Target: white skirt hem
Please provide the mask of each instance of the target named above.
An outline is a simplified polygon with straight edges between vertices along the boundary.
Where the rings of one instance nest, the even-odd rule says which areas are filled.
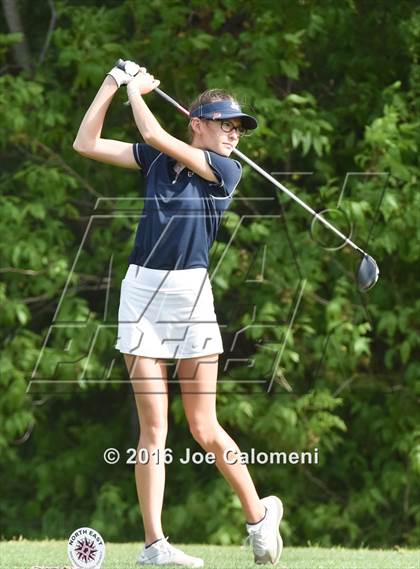
[[[190,354],[175,355],[171,356],[169,355],[151,354],[150,352],[144,353],[144,351],[138,350],[131,351],[129,348],[115,346],[115,349],[119,351],[120,353],[129,355],[140,356],[156,359],[184,359],[201,357],[211,355],[218,355],[224,353],[224,351],[213,351],[215,350],[201,352],[199,353],[195,352]]]
[[[118,336],[114,347],[122,353],[160,359],[174,359],[191,358],[223,353],[223,343],[214,308],[212,289],[206,268],[198,268],[168,271],[151,269],[131,264],[122,282],[118,318]]]

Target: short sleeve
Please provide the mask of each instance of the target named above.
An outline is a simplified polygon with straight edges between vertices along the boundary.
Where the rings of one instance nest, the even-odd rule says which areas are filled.
[[[209,182],[211,190],[211,194],[216,198],[226,199],[232,196],[242,176],[242,166],[238,161],[221,155],[213,151],[205,150],[205,154],[206,160],[220,182],[214,183]]]
[[[133,152],[136,163],[138,164],[144,177],[147,177],[149,173],[154,164],[162,153],[156,149],[149,145],[144,143],[133,143]]]

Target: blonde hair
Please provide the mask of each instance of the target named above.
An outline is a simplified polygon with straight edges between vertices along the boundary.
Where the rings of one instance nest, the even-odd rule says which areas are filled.
[[[200,106],[209,103],[217,101],[226,100],[230,100],[238,103],[235,97],[226,91],[222,89],[208,89],[202,93],[197,97],[192,102],[189,106],[189,112],[191,112]],[[189,122],[188,127],[188,139],[190,143],[192,142],[194,133]]]

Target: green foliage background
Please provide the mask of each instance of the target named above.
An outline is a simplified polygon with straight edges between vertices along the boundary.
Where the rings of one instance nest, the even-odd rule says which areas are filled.
[[[137,445],[138,429],[133,397],[121,356],[114,348],[120,284],[133,242],[143,184],[137,173],[82,158],[71,148],[80,123],[104,77],[118,57],[142,62],[161,82],[161,88],[185,105],[207,87],[229,88],[260,121],[258,132],[241,142],[240,149],[270,172],[296,172],[278,178],[316,209],[331,208],[330,217],[344,232],[351,223],[354,240],[378,259],[381,280],[368,295],[358,294],[353,279],[357,258],[351,248],[339,249],[336,237],[313,226],[305,212],[246,166],[240,188],[212,250],[211,271],[222,260],[213,285],[218,321],[227,323],[220,366],[219,420],[243,450],[319,450],[320,465],[250,465],[260,495],[281,495],[286,507],[284,526],[285,543],[358,546],[416,545],[420,541],[419,312],[420,203],[419,190],[420,11],[416,2],[250,1],[123,1],[119,2],[55,1],[58,16],[44,61],[38,62],[50,19],[48,2],[21,1],[21,15],[35,66],[32,73],[23,71],[13,61],[12,47],[21,37],[9,34],[3,22],[0,35],[1,189],[0,248],[1,395],[0,400],[0,537],[63,538],[82,525],[94,526],[108,540],[143,539],[132,466],[105,466],[101,455],[107,446],[123,450]],[[168,469],[163,524],[173,540],[239,544],[244,536],[243,515],[238,500],[215,467],[174,465]],[[101,136],[132,142],[141,140],[122,89],[111,106]],[[177,384],[171,384],[171,425],[167,446],[182,456],[187,445],[199,451],[186,426]],[[185,119],[152,93],[146,100],[166,129],[184,139]],[[242,329],[234,354],[243,362],[225,367],[231,340]],[[47,385],[29,383],[32,377],[54,380]],[[281,353],[281,361],[273,367],[274,356]]]

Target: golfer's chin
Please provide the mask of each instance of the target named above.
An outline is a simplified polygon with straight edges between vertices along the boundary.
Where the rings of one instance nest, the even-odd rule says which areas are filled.
[[[219,145],[219,149],[217,152],[223,155],[229,157],[232,152],[234,148],[234,146],[228,143],[222,143]]]

